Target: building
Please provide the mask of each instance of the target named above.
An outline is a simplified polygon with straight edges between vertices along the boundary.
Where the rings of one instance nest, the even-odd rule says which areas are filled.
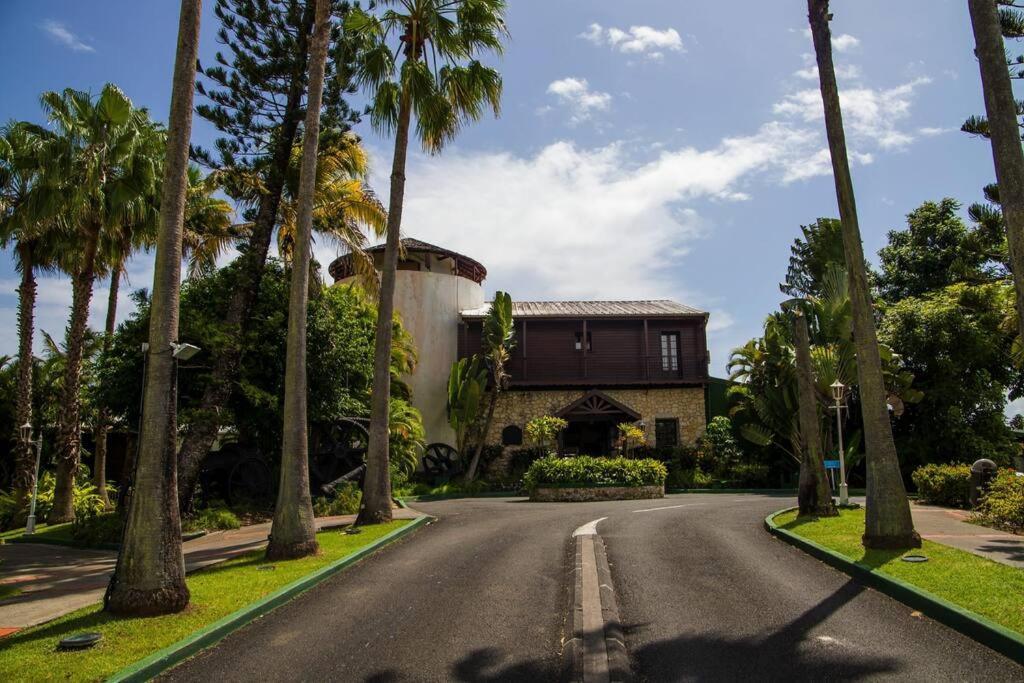
[[[486,442],[515,447],[523,443],[523,428],[530,419],[543,415],[560,416],[570,424],[563,435],[563,450],[596,455],[610,453],[619,422],[641,423],[650,445],[671,446],[694,442],[704,431],[706,423],[705,388],[708,382],[707,313],[673,301],[516,301],[512,291],[516,342],[509,361],[510,387],[500,397]],[[405,253],[397,273],[395,305],[419,350],[419,366],[411,381],[414,404],[423,415],[428,442],[454,444],[454,435],[446,420],[447,375],[454,361],[480,351],[482,322],[488,310],[482,286],[487,269],[469,257],[413,239],[403,239]],[[347,254],[332,263],[329,270],[337,283],[351,282],[355,274]],[[383,254],[382,245],[369,250],[378,266]]]

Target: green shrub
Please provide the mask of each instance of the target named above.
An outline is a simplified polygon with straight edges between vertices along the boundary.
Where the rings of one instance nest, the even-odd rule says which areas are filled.
[[[698,468],[694,467],[692,468],[674,469],[669,474],[667,480],[667,487],[675,489],[696,489],[709,488],[712,483],[712,477]]]
[[[536,461],[530,466],[524,478],[524,485],[529,491],[541,486],[631,486],[664,485],[667,475],[667,470],[664,464],[653,459],[599,458],[584,456],[561,458],[557,456],[547,456]]]
[[[509,462],[509,477],[517,480],[523,477],[533,463],[539,459],[548,456],[547,451],[541,447],[529,447],[512,450]]]
[[[88,547],[97,547],[120,544],[123,530],[123,517],[115,512],[107,512],[102,514],[77,517],[71,528],[71,536],[76,543]]]
[[[106,507],[95,486],[89,482],[88,468],[82,467],[74,483],[73,494],[73,504],[76,517],[89,517],[99,515],[105,511]],[[29,497],[26,497],[26,505],[19,507],[16,503],[16,497],[12,491],[0,493],[0,529],[5,530],[24,524],[28,513]],[[55,485],[55,475],[48,471],[42,473],[39,480],[36,509],[36,517],[39,522],[45,522],[53,504]],[[108,495],[112,498],[116,497],[116,489],[108,484]]]
[[[733,466],[731,470],[727,473],[728,481],[728,485],[733,488],[768,488],[768,482],[769,468],[766,464],[756,463],[741,463]]]
[[[228,509],[211,507],[202,510],[184,519],[182,523],[182,530],[186,532],[206,530],[208,531],[237,529],[242,525],[235,513]]]
[[[334,496],[329,498],[319,496],[314,503],[314,512],[316,517],[345,515],[358,513],[361,502],[362,493],[357,483],[350,481],[344,481],[336,486]]]
[[[919,496],[922,501],[938,505],[963,508],[969,507],[970,466],[963,464],[928,464],[918,468],[912,473],[911,477],[918,491]]]
[[[982,499],[978,506],[977,512],[982,521],[993,526],[1015,532],[1024,531],[1024,476],[1019,476],[1012,470],[1005,469],[1000,471],[990,485],[987,493]]]

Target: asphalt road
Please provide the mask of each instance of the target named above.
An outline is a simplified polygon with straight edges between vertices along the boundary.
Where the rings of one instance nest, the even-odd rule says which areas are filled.
[[[417,504],[417,508],[439,517],[438,521],[343,572],[168,673],[166,681],[554,681],[563,678],[562,648],[568,612],[572,530],[588,521],[607,516],[597,527],[606,544],[632,666],[639,680],[825,680],[880,679],[1024,681],[1023,668],[967,638],[858,583],[766,534],[760,523],[765,515],[792,502],[783,497],[719,494],[692,494],[651,501],[575,504],[537,504],[508,499],[471,499]]]

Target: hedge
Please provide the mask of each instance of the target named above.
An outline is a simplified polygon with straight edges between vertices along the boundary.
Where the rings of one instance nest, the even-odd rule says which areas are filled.
[[[524,486],[531,491],[539,487],[598,486],[663,486],[667,476],[667,470],[664,464],[654,459],[600,458],[587,456],[569,457],[564,458],[552,455],[534,461],[528,469],[524,478]]]
[[[977,509],[978,515],[985,524],[1019,533],[1024,529],[1024,477],[1018,475],[1012,470],[1002,469],[991,483],[987,492],[982,499]]]
[[[965,508],[969,507],[970,466],[964,464],[928,464],[916,469],[911,476],[922,501],[938,505]]]

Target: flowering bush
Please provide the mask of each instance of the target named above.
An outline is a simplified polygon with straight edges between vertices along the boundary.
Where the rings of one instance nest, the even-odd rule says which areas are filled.
[[[667,470],[664,464],[654,459],[600,458],[585,456],[562,458],[555,456],[547,456],[536,461],[531,465],[524,478],[524,485],[529,491],[544,486],[564,487],[569,486],[653,486],[664,485],[667,475]]]

